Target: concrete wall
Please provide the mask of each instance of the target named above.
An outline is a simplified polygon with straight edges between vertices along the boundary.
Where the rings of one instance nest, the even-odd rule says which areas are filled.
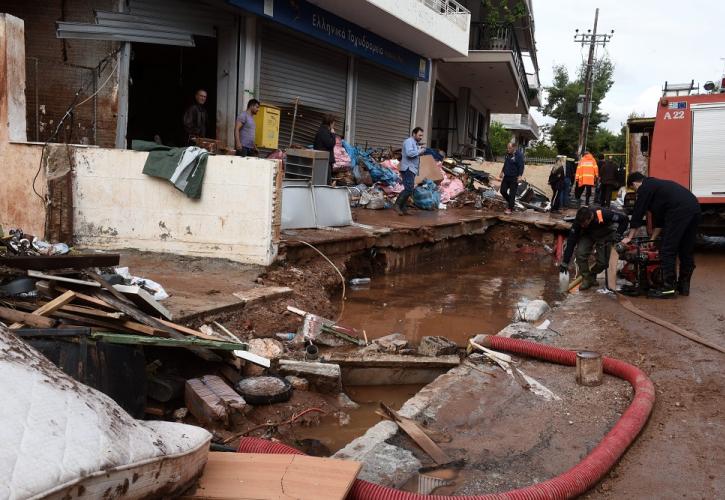
[[[134,248],[140,250],[232,259],[240,262],[267,265],[276,257],[278,236],[277,177],[280,170],[276,161],[226,156],[209,156],[201,200],[192,200],[176,189],[167,181],[147,176],[141,173],[148,153],[105,149],[84,149],[75,151],[74,208],[74,225],[77,244],[98,248]]]

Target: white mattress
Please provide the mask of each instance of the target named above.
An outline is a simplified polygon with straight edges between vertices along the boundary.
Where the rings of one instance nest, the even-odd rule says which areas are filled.
[[[103,496],[110,497],[137,498],[179,492],[199,475],[205,463],[211,435],[202,428],[175,423],[140,421],[133,419],[109,397],[72,379],[32,348],[0,326],[0,499],[15,499],[70,496],[90,498]]]

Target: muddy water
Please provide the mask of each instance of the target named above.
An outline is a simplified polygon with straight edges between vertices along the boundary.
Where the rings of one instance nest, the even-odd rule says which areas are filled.
[[[558,273],[551,257],[543,251],[525,247],[509,253],[471,255],[461,258],[452,254],[449,265],[441,266],[423,267],[414,272],[373,277],[369,287],[348,289],[345,309],[340,323],[365,330],[369,338],[375,338],[398,332],[405,334],[408,339],[417,344],[423,336],[442,335],[464,346],[470,336],[480,333],[495,333],[510,323],[517,303],[522,298],[536,299],[542,298],[550,304],[558,298]]]
[[[358,404],[359,408],[351,410],[345,410],[341,420],[340,415],[329,415],[322,418],[319,426],[307,427],[296,427],[293,432],[296,440],[314,439],[319,441],[332,454],[341,449],[356,438],[363,435],[369,428],[378,423],[382,418],[374,413],[379,407],[379,402],[383,402],[390,407],[397,410],[424,386],[412,384],[408,385],[386,386],[366,386],[346,387],[345,391],[351,399]]]

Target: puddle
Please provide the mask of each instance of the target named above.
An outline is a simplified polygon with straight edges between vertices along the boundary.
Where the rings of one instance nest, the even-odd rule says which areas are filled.
[[[350,418],[349,424],[341,425],[337,416],[330,415],[322,417],[318,426],[294,428],[294,436],[297,441],[308,439],[318,440],[325,447],[320,451],[325,452],[329,450],[329,454],[333,454],[344,447],[356,438],[363,435],[369,428],[378,423],[382,418],[374,413],[379,407],[379,402],[383,402],[395,410],[399,410],[403,404],[421,389],[423,385],[414,384],[410,385],[382,386],[362,386],[346,387],[345,391],[351,399],[361,406],[354,410],[344,410]]]
[[[368,288],[349,288],[341,324],[366,330],[368,338],[376,338],[397,332],[405,334],[408,339],[417,344],[423,336],[442,335],[464,346],[470,336],[480,333],[494,334],[511,322],[515,305],[522,296],[532,299],[542,298],[550,304],[560,297],[558,290],[558,273],[551,256],[519,252],[505,253],[498,252],[494,255],[471,255],[464,257],[451,256],[451,265],[424,267],[402,274],[374,276]]]

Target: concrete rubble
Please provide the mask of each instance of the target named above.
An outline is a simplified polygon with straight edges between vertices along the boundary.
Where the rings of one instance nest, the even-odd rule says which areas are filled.
[[[458,351],[458,345],[444,337],[436,336],[424,336],[421,340],[418,350],[418,354],[425,356],[435,357],[449,355],[455,355]]]
[[[311,387],[322,393],[331,393],[336,394],[342,391],[342,387],[341,370],[339,365],[332,363],[311,362],[282,359],[279,363],[279,373],[284,376],[290,375],[306,379]]]

